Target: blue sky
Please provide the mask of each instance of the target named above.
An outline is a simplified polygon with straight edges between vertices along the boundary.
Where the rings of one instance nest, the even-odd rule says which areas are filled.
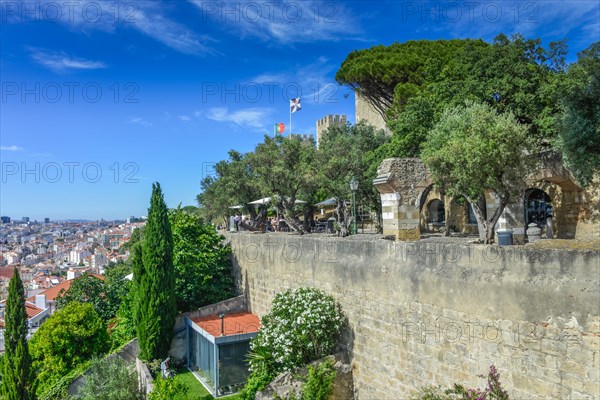
[[[265,134],[273,134],[273,123],[284,122],[289,133],[289,97],[302,97],[302,110],[293,115],[293,133],[315,134],[315,121],[328,114],[345,114],[354,122],[354,96],[347,88],[336,86],[334,76],[339,66],[351,50],[418,39],[481,38],[491,41],[498,33],[513,34],[519,32],[529,38],[541,38],[545,45],[554,40],[568,39],[569,61],[576,60],[576,53],[600,38],[600,7],[598,1],[484,1],[480,2],[390,1],[260,1],[252,2],[184,0],[124,1],[109,0],[45,1],[1,1],[0,41],[0,153],[1,165],[0,214],[17,219],[27,215],[32,219],[113,219],[146,214],[153,180],[161,183],[169,207],[194,204],[203,175],[212,173],[211,164],[227,157],[227,150],[251,151]]]

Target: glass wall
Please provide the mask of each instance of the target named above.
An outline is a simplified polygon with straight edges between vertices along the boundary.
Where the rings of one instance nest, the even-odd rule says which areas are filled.
[[[189,336],[189,359],[190,369],[198,374],[205,384],[211,388],[215,393],[215,387],[214,378],[215,374],[214,351],[214,344],[204,337],[192,329],[188,328]]]
[[[240,390],[244,385],[249,375],[249,366],[247,360],[247,356],[250,350],[249,341],[243,341],[239,342],[219,344],[219,395],[231,394]]]

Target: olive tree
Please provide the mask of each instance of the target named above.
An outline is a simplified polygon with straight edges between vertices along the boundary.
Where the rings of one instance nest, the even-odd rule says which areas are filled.
[[[527,134],[528,127],[518,123],[512,113],[499,114],[487,105],[467,102],[465,106],[450,108],[444,112],[440,120],[429,134],[423,148],[422,157],[430,172],[435,183],[446,190],[449,195],[464,196],[471,205],[477,220],[480,239],[486,243],[492,243],[494,235],[494,227],[509,201],[519,195],[523,189],[524,179],[529,169],[530,140]],[[478,201],[485,191],[490,191],[499,201],[499,206],[494,212],[487,216]]]

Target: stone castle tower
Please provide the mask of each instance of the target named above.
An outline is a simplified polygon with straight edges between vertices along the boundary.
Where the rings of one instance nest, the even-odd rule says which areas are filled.
[[[333,115],[329,114],[325,117],[317,120],[316,125],[316,130],[317,146],[322,136],[327,129],[332,126],[337,126],[346,125],[347,121],[346,115]]]
[[[369,102],[369,101],[356,92],[355,93],[355,106],[356,124],[364,120],[378,129],[383,129],[385,134],[390,137],[392,134],[391,130],[388,128],[384,118]]]

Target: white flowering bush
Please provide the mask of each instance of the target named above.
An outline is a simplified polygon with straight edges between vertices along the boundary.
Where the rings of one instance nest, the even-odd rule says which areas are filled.
[[[251,343],[251,349],[263,355],[268,349],[274,369],[278,371],[290,371],[312,361],[332,353],[339,339],[344,320],[340,307],[335,301],[333,297],[317,289],[309,288],[301,288],[293,291],[289,290],[276,295],[273,301],[271,312],[262,318],[262,326],[258,335]]]
[[[271,311],[261,319],[261,328],[258,334],[251,342],[250,364],[251,374],[247,385],[241,394],[241,398],[245,400],[253,399],[256,392],[263,389],[276,375],[284,371],[291,371],[317,359],[321,358],[332,353],[338,343],[342,328],[345,322],[341,309],[332,296],[326,294],[318,289],[308,288],[301,288],[293,291],[289,290],[276,295],[273,301]]]

